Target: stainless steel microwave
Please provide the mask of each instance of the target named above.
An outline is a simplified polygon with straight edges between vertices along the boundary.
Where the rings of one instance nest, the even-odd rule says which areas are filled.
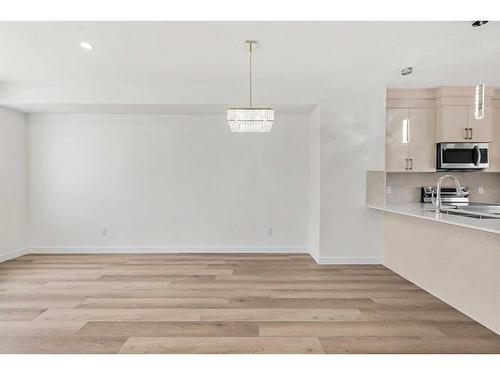
[[[488,143],[437,143],[437,170],[471,170],[484,169],[489,167],[489,156]]]

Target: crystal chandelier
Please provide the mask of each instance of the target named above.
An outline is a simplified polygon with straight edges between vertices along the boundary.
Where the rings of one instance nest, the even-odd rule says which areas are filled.
[[[253,46],[258,42],[249,40],[245,42],[249,50],[249,107],[245,107],[231,108],[227,109],[227,120],[232,132],[270,132],[274,121],[274,109],[270,108],[259,108],[253,107],[252,98],[252,56]]]

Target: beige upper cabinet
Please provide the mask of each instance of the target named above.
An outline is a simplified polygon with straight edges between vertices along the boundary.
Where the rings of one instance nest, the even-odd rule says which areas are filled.
[[[500,171],[500,92],[495,93],[494,87],[486,87],[485,96],[485,117],[479,121],[474,118],[474,100],[475,88],[471,86],[443,86],[433,89],[388,89],[386,93],[386,152],[385,159],[386,170],[390,172],[432,172],[436,170],[436,143],[447,142],[457,143],[462,142],[473,142],[490,143],[490,171]]]
[[[412,107],[409,111],[410,125],[410,131],[409,154],[411,171],[426,172],[436,170],[436,145],[435,134],[436,130],[435,125],[435,109],[431,108],[425,108],[413,109]]]
[[[438,106],[436,120],[437,124],[436,131],[436,143],[445,142],[467,142],[468,138],[468,126],[467,122],[468,112],[466,106]]]
[[[485,171],[490,172],[500,172],[500,108],[495,108],[493,114],[492,142],[489,148],[489,168]]]
[[[474,107],[462,105],[460,106],[438,106],[436,119],[437,123],[436,134],[436,142],[491,142],[492,138],[492,106],[485,106],[485,115],[483,119],[477,121],[474,117]]]
[[[386,114],[387,118],[386,131],[386,170],[392,172],[400,172],[413,171],[418,172],[431,171],[435,171],[435,165],[436,161],[435,156],[436,151],[435,130],[435,108],[388,108]]]
[[[386,144],[385,165],[387,171],[396,172],[407,171],[409,166],[408,161],[409,147],[407,130],[409,113],[409,109],[396,108],[394,109],[387,109],[386,116]]]
[[[470,106],[468,108],[468,126],[470,130],[469,136],[469,140],[473,142],[492,142],[492,106],[486,106],[483,119],[479,120],[475,119],[474,114],[474,107]]]

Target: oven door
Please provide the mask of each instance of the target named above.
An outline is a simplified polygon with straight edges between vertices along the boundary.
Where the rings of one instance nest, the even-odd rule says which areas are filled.
[[[452,170],[475,169],[484,169],[489,167],[488,143],[438,143],[437,164],[437,169],[442,170]]]

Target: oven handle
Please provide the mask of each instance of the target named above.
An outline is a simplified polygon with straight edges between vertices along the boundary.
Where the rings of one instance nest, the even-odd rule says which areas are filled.
[[[478,166],[481,160],[481,153],[480,149],[478,145],[475,145],[474,148],[476,152],[476,160],[474,164],[476,165],[474,166]]]

